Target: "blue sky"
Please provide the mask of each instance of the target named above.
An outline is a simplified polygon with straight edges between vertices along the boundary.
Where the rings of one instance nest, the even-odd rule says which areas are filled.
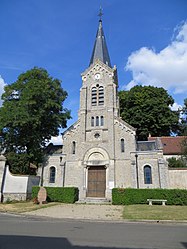
[[[13,83],[17,79],[18,75],[36,66],[45,68],[52,77],[62,80],[62,86],[68,93],[68,97],[64,104],[67,108],[72,110],[72,119],[68,122],[68,126],[76,121],[79,107],[79,90],[82,84],[80,75],[88,66],[92,51],[98,25],[98,12],[101,4],[104,13],[103,20],[103,25],[112,65],[117,65],[119,82],[119,90],[124,89],[129,89],[136,84],[161,86],[168,90],[175,100],[175,108],[183,104],[183,100],[187,97],[187,0],[67,0],[0,0],[0,94],[2,93],[4,85]]]

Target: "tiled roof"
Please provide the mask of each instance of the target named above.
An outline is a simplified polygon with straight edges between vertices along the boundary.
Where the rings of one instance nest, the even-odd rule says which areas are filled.
[[[152,141],[155,140],[160,139],[163,146],[163,154],[166,155],[180,155],[182,153],[182,149],[181,145],[184,139],[187,138],[187,137],[183,136],[179,136],[175,137],[165,136],[167,137],[148,137],[148,141]]]
[[[61,154],[62,152],[62,145],[53,145],[51,142],[46,148],[45,150],[46,154],[50,155],[55,154]]]

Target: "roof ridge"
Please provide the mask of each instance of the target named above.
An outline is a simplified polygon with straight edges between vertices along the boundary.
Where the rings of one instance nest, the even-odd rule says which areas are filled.
[[[148,138],[176,138],[187,137],[187,136],[158,136],[154,137],[156,136],[152,136]]]

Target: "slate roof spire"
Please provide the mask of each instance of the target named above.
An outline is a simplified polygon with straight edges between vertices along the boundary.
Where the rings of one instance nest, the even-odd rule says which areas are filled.
[[[103,12],[102,14],[102,10],[100,7],[100,11],[98,16],[100,17],[99,22],[99,26],[97,32],[94,46],[90,62],[89,66],[90,65],[96,61],[98,59],[110,67],[112,67],[111,64],[109,55],[106,43],[106,41],[102,25],[102,18]]]

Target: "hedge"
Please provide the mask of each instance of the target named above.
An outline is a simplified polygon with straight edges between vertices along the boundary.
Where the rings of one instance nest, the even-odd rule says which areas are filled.
[[[79,194],[78,188],[74,187],[45,187],[45,188],[47,192],[47,201],[50,202],[58,202],[69,203],[73,203],[78,200],[78,192]],[[32,199],[37,198],[38,193],[40,188],[39,186],[33,186],[32,189]]]
[[[167,205],[187,205],[187,190],[175,189],[130,189],[114,188],[112,191],[112,204],[117,205],[122,205],[141,204],[145,204],[147,203],[147,199],[166,199],[167,201]]]

